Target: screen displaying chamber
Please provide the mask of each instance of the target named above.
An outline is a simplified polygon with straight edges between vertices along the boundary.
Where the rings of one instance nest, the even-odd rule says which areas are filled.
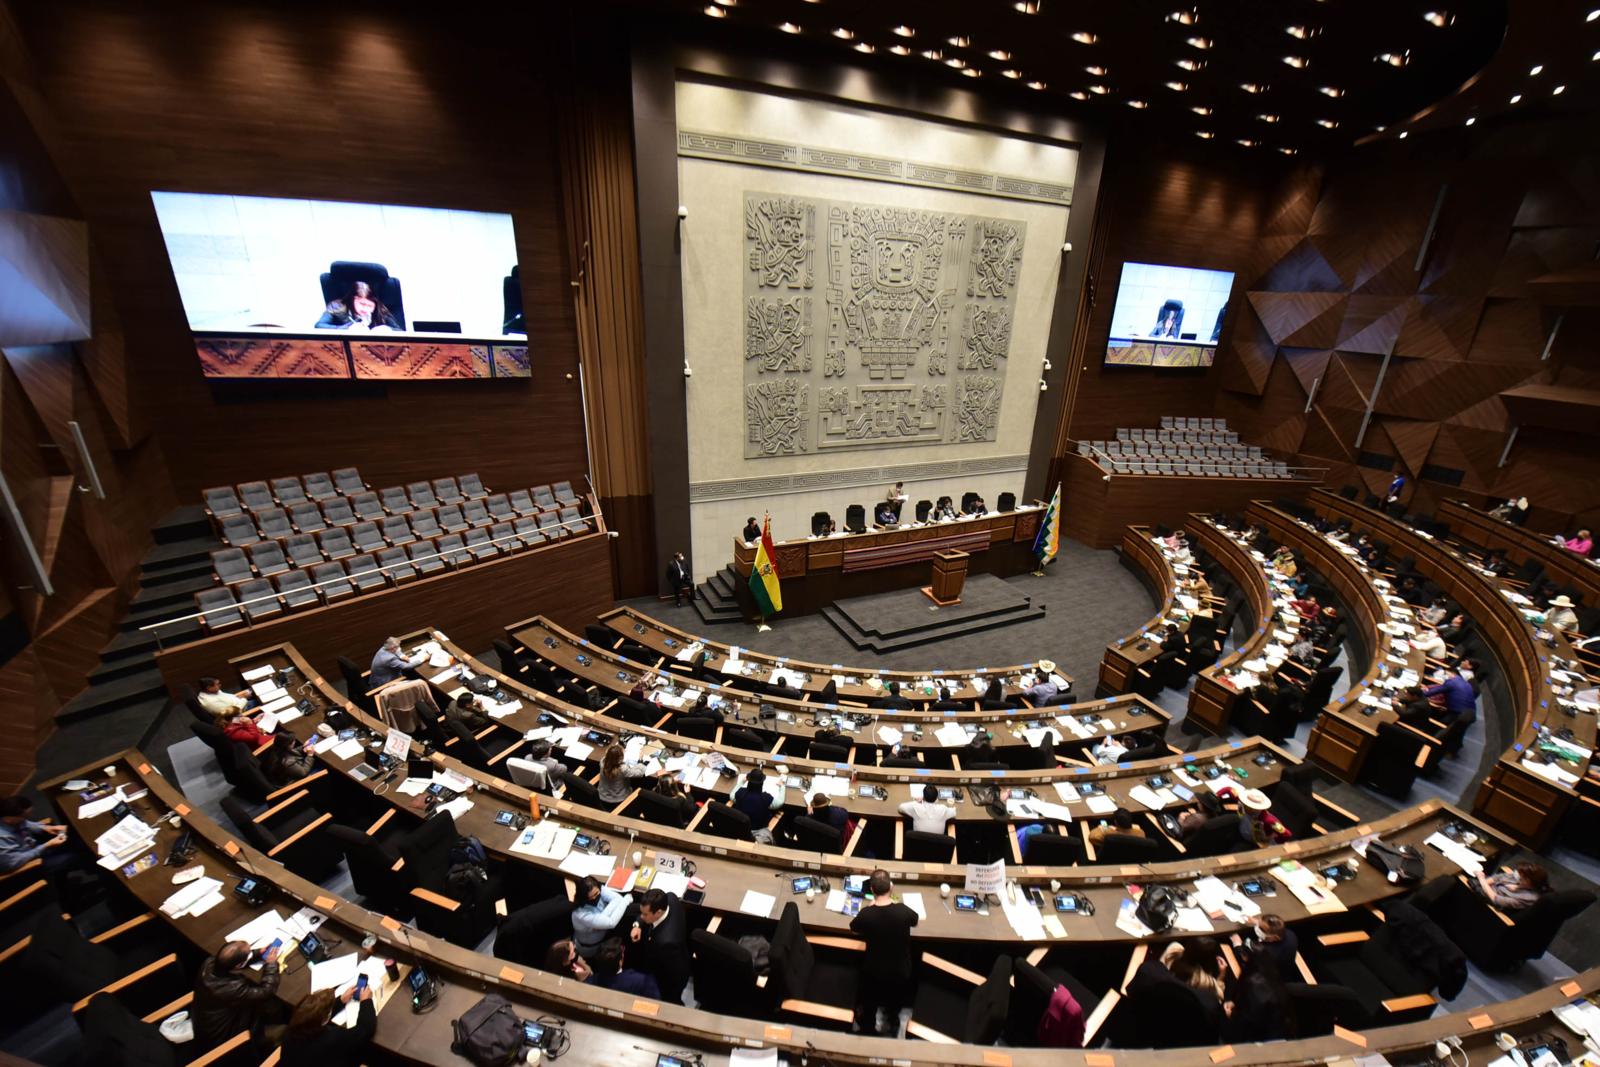
[[[1155,264],[1128,262],[1123,265],[1105,356],[1107,364],[1167,367],[1210,367],[1213,361],[1234,276],[1231,272]]]
[[[186,317],[205,375],[216,378],[347,378],[406,380],[448,378],[529,377],[528,351],[513,223],[510,215],[438,208],[158,191],[151,194]]]

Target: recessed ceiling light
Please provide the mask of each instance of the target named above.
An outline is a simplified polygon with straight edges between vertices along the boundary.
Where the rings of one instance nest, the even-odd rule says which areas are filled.
[[[1587,15],[1585,21],[1588,22],[1593,22],[1600,18],[1600,9],[1596,9],[1590,11]]]
[[[1069,95],[1073,98],[1082,101],[1088,99],[1088,94],[1080,90],[1074,90]]]
[[[1316,123],[1326,129],[1334,129],[1339,125],[1336,120],[1326,119],[1316,119]]]
[[[956,69],[963,69],[966,65],[965,61],[958,57],[950,57],[944,61],[946,65]]]
[[[911,48],[902,44],[896,44],[889,47],[887,50],[896,55],[903,56],[908,56],[913,52]]]
[[[1109,87],[1097,84],[1088,86],[1089,92],[1098,95],[1105,95],[1111,92]]]
[[[1199,138],[1208,140],[1214,138],[1214,133],[1210,131],[1201,130],[1194,133]]]
[[[1289,35],[1297,39],[1304,40],[1316,32],[1305,26],[1297,25],[1289,25],[1284,31]]]
[[[1260,94],[1265,92],[1270,87],[1262,83],[1247,82],[1241,83],[1240,88],[1244,91],[1251,94]]]
[[[1020,79],[1021,75],[1021,72],[1014,69],[1004,69],[1000,71],[1002,76],[1013,80]]]
[[[1185,70],[1190,71],[1196,71],[1205,66],[1205,61],[1187,58],[1176,60],[1176,65]]]
[[[1552,91],[1552,95],[1561,95],[1565,89],[1565,84],[1561,85],[1557,85]]]
[[[1303,69],[1309,66],[1309,60],[1305,57],[1293,55],[1286,55],[1281,58],[1283,63],[1297,69]]]
[[[1529,77],[1535,77],[1541,74],[1544,68],[1542,64],[1538,64],[1529,69]]]
[[[962,48],[969,47],[971,43],[971,37],[964,35],[953,36],[947,39],[947,43],[953,46]]]
[[[866,54],[870,54],[874,53],[876,49],[874,45],[865,41],[856,43],[853,47],[857,51]]]
[[[852,40],[855,36],[854,31],[842,27],[832,30],[832,35],[843,40]]]
[[[1108,69],[1102,66],[1096,65],[1091,65],[1084,68],[1087,73],[1097,77],[1103,77],[1108,73]]]
[[[1236,140],[1236,143],[1242,146],[1249,147],[1253,147],[1259,144],[1259,142],[1248,138],[1241,138]]]
[[[1338,98],[1344,96],[1344,90],[1330,86],[1321,86],[1318,91],[1327,96],[1333,98]]]
[[[780,24],[778,28],[785,33],[794,34],[802,33],[802,28],[797,24],[787,21]]]
[[[1280,121],[1280,116],[1275,114],[1266,113],[1256,115],[1257,120],[1270,124],[1274,124]]]
[[[1429,11],[1423,14],[1424,21],[1437,28],[1442,28],[1448,25],[1454,21],[1454,17],[1447,12],[1441,11]]]
[[[1409,131],[1401,131],[1398,136],[1399,139],[1407,139]]]
[[[1041,4],[1040,0],[1018,0],[1013,5],[1016,10],[1024,14],[1032,15],[1037,14],[1040,8]]]
[[[904,25],[899,25],[892,28],[891,32],[897,36],[905,38],[910,38],[915,36],[915,30],[911,27]]]
[[[1297,149],[1290,147],[1280,147],[1276,150],[1285,155],[1296,155]]]
[[[1047,86],[1046,82],[1039,80],[1032,80],[1027,83],[1029,88],[1038,91],[1043,91]]]
[[[1600,50],[1597,50],[1591,57],[1591,61],[1600,61]]]
[[[1167,16],[1167,21],[1179,23],[1183,25],[1194,25],[1199,19],[1197,12],[1193,10],[1188,11],[1174,11]]]
[[[981,76],[981,71],[975,68],[965,68],[960,72],[965,76],[975,78]]]
[[[1396,68],[1404,67],[1408,63],[1409,53],[1384,52],[1375,56],[1375,61],[1389,65]]]
[[[1208,116],[1213,113],[1213,109],[1211,107],[1203,106],[1194,106],[1189,109],[1194,113],[1203,116]]]
[[[942,51],[935,49],[926,50],[921,53],[922,57],[932,60],[940,60],[944,57]]]
[[[997,49],[988,51],[987,55],[991,58],[1001,62],[1009,61],[1013,55],[1008,51]]]
[[[710,4],[703,10],[707,16],[715,18],[724,18],[728,15],[726,10],[714,4]]]
[[[1167,89],[1177,92],[1182,92],[1187,90],[1187,84],[1179,81],[1169,81],[1164,84]]]
[[[1211,39],[1203,37],[1191,37],[1186,39],[1186,43],[1192,47],[1202,50],[1207,50],[1211,48],[1214,42]]]
[[[1136,99],[1131,99],[1126,102],[1130,107],[1141,110],[1149,107],[1148,102]]]
[[[1080,44],[1091,45],[1095,43],[1097,39],[1096,35],[1092,33],[1084,31],[1079,31],[1071,34],[1071,39]]]
[[[1473,116],[1464,121],[1466,126],[1470,126],[1474,125],[1477,117]]]
[[[1514,105],[1520,102],[1522,98],[1522,94],[1518,93],[1511,96],[1509,102]]]
[[[737,5],[738,0],[713,0],[713,3],[725,7],[733,7]]]

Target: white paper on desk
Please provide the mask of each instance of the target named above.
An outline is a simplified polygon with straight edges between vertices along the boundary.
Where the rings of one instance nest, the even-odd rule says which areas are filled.
[[[1161,797],[1147,785],[1139,784],[1130,789],[1129,794],[1130,799],[1134,800],[1151,810],[1160,811],[1165,805]]]
[[[256,721],[257,728],[263,733],[271,734],[276,731],[279,721],[275,714],[268,712],[263,712],[258,717]]]
[[[396,790],[400,795],[413,796],[419,795],[423,792],[432,784],[434,779],[430,777],[409,777],[399,784]]]
[[[1032,807],[1038,811],[1040,817],[1051,820],[1070,823],[1073,818],[1071,810],[1064,805],[1053,803],[1036,798],[1026,802]]]
[[[484,700],[486,714],[495,719],[502,719],[521,709],[523,705],[520,700],[513,700],[503,703],[496,703]]]
[[[330,750],[331,755],[341,760],[347,760],[360,756],[363,750],[362,742],[359,738],[353,737],[342,742]]]
[[[293,695],[286,692],[283,696],[261,706],[258,710],[262,715],[279,714],[279,721],[288,721],[280,713],[286,709],[294,706],[295,702]],[[258,719],[258,727],[261,724]],[[260,727],[265,731],[265,727]]]
[[[474,806],[474,802],[466,796],[460,796],[445,804],[438,805],[435,810],[450,813],[453,819],[460,820]]]
[[[225,901],[225,897],[218,882],[218,888],[214,888],[210,893],[203,896],[189,907],[186,913],[188,917],[198,917],[203,915],[211,909]]]
[[[578,851],[571,851],[559,865],[559,869],[578,878],[592,876],[604,879],[608,877],[615,867],[617,856],[598,856]]]
[[[1435,832],[1426,839],[1424,844],[1435,847],[1448,859],[1469,875],[1477,875],[1483,871],[1483,859],[1478,853],[1441,833]]]
[[[916,913],[923,922],[927,919],[927,912],[920,892],[902,892],[900,901]]]
[[[1000,894],[1002,903],[1002,911],[1020,940],[1031,943],[1045,940],[1045,930],[1040,913],[1036,908],[1025,902],[1019,903],[1012,902],[1009,893],[1003,890]]]
[[[81,804],[77,813],[78,818],[83,819],[93,818],[110,811],[118,804],[124,802],[124,787],[119,785],[112,794],[97,800],[87,801]]]
[[[575,740],[565,746],[564,753],[567,757],[580,762],[586,760],[592,755],[593,747],[583,742]]]
[[[1085,798],[1085,802],[1090,813],[1098,815],[1114,813],[1118,806],[1116,800],[1110,796],[1102,794]]]
[[[171,918],[177,919],[190,915],[200,914],[204,909],[196,910],[198,906],[214,895],[219,897],[223,884],[219,879],[203,876],[177,890],[162,903],[160,910]]]
[[[154,839],[155,829],[143,822],[137,815],[129,814],[115,825],[98,836],[95,841],[97,854],[103,857],[122,857],[139,845],[147,845]]]
[[[1137,903],[1131,899],[1124,899],[1119,907],[1118,916],[1115,923],[1116,927],[1137,938],[1144,938],[1152,935],[1153,931],[1136,916]]]
[[[849,780],[844,777],[829,775],[815,775],[812,780],[812,792],[821,792],[830,797],[847,796],[849,792]]]
[[[255,917],[226,936],[225,941],[244,941],[253,948],[266,945],[278,934],[285,924],[283,917],[276,909],[271,909]]]
[[[827,910],[844,913],[847,903],[847,895],[843,889],[830,889],[824,905]]]
[[[261,703],[266,703],[283,695],[287,691],[273,680],[265,680],[252,684],[251,689]]]
[[[446,787],[458,793],[464,793],[472,790],[475,784],[473,780],[453,770],[446,768],[440,768],[434,772],[434,779]]]
[[[902,731],[894,727],[886,725],[880,725],[877,732],[880,739],[886,744],[893,745],[900,743],[903,738]]]
[[[771,894],[762,893],[755,890],[747,890],[744,895],[739,906],[739,912],[762,918],[769,918],[777,898]]]
[[[309,975],[310,991],[314,992],[323,989],[339,989],[355,981],[359,973],[360,955],[353,952],[320,963],[314,962],[309,964]]]
[[[1082,796],[1071,782],[1055,782],[1053,785],[1064,804],[1073,804],[1082,802]]]
[[[651,888],[674,894],[681,898],[688,886],[687,876],[680,873],[662,872],[658,870],[654,879],[651,884]]]
[[[957,747],[966,745],[968,741],[968,734],[959,723],[948,722],[941,725],[934,733],[934,737],[945,747]]]
[[[1178,929],[1198,933],[1213,933],[1214,928],[1205,911],[1198,907],[1179,907],[1176,912],[1173,925]]]
[[[1050,727],[1025,728],[1023,734],[1029,745],[1036,748],[1040,746],[1046,737],[1050,738],[1052,742],[1059,743],[1062,739],[1060,732]]]
[[[242,678],[247,682],[254,683],[271,676],[275,671],[274,667],[268,664],[242,672]]]
[[[302,717],[304,713],[292,705],[277,712],[277,722],[279,726]]]
[[[1524,770],[1544,778],[1552,783],[1569,787],[1574,786],[1579,780],[1578,776],[1564,770],[1554,763],[1537,762],[1527,759],[1526,754],[1519,764]]]
[[[1178,778],[1183,784],[1192,789],[1197,788],[1201,785],[1201,779],[1190,774],[1182,765],[1173,768],[1174,776]]]
[[[1042,817],[1034,805],[1035,801],[1012,799],[1008,798],[1004,802],[1008,817],[1015,819],[1019,818],[1032,820]]]

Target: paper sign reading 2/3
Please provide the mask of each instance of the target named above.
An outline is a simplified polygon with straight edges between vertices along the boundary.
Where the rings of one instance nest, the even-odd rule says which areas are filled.
[[[389,756],[398,761],[405,761],[409,754],[412,739],[410,735],[397,729],[391,729],[386,736],[383,749],[384,754]]]
[[[971,893],[998,894],[1004,889],[1006,868],[1004,859],[987,864],[967,864],[965,891]]]

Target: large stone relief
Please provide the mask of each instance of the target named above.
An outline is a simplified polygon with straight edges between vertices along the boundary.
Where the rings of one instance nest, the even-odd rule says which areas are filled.
[[[748,458],[871,447],[994,441],[1003,389],[1025,223],[942,212],[751,193],[746,195],[745,370]],[[822,325],[813,326],[813,297],[773,295],[774,288],[811,288],[815,217],[825,218]],[[808,407],[814,347],[822,347],[815,414]]]
[[[751,244],[748,256],[750,270],[755,273],[761,287],[812,288],[814,283],[813,266],[813,248],[815,240],[815,204],[790,197],[774,197],[748,198],[745,207],[746,238]]]

